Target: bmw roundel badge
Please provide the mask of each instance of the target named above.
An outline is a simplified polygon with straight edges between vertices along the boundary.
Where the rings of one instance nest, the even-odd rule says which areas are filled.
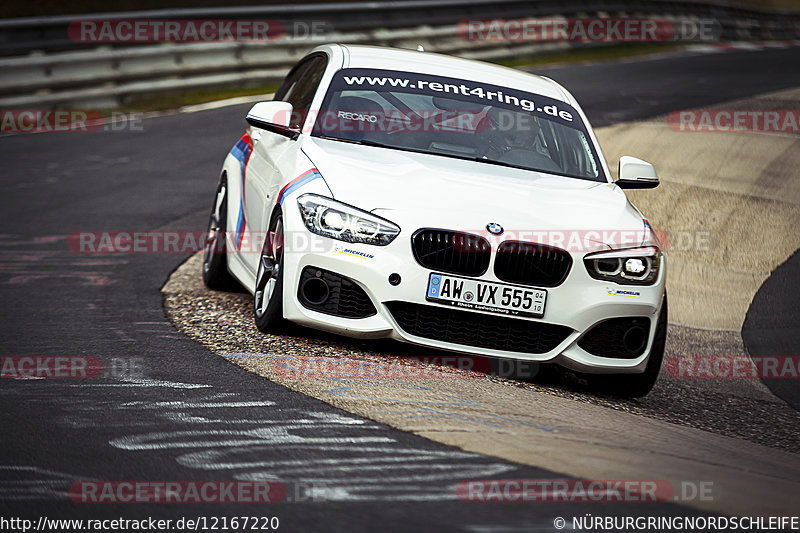
[[[499,235],[503,233],[504,229],[500,224],[492,222],[492,223],[487,224],[486,229],[491,233],[497,235]]]

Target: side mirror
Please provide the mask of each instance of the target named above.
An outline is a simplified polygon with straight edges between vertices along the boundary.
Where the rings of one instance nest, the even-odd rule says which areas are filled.
[[[622,156],[619,161],[618,178],[615,182],[620,188],[627,189],[648,189],[657,187],[659,184],[659,180],[653,165],[647,162],[637,158],[629,156]]]
[[[293,109],[292,103],[280,101],[257,102],[250,110],[246,117],[247,122],[252,126],[286,136],[294,140],[299,136],[300,132],[289,127]]]

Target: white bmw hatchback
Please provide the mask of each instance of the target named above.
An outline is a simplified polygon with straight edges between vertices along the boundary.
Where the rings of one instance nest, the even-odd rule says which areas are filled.
[[[235,279],[254,294],[254,318],[261,332],[278,332],[284,320],[353,337],[385,337],[456,352],[557,364],[594,377],[597,382],[620,396],[645,396],[655,383],[662,361],[666,331],[665,265],[662,251],[646,219],[628,200],[622,188],[654,188],[659,182],[652,165],[628,156],[620,160],[618,180],[613,180],[595,135],[573,95],[552,80],[508,68],[429,53],[373,47],[328,45],[313,50],[291,70],[272,101],[257,103],[246,116],[250,127],[225,158],[213,207],[205,249],[203,277],[209,288],[225,288]]]

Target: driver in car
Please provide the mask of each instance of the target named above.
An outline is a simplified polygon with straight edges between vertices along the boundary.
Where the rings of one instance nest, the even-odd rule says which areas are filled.
[[[485,154],[485,158],[508,163],[545,170],[559,170],[557,165],[553,162],[547,150],[543,147],[539,138],[541,127],[537,119],[530,114],[511,111],[506,109],[491,108],[486,112],[490,120],[488,143],[488,149]]]
[[[507,152],[514,150],[533,150],[534,144],[541,128],[537,121],[529,115],[525,115],[508,110],[491,107],[487,112],[490,122],[489,129],[490,135],[488,139],[489,149],[486,154],[487,158],[494,159],[499,159]]]

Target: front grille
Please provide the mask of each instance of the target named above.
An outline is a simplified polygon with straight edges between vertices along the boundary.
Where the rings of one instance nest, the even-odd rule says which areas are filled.
[[[377,311],[369,297],[362,288],[351,280],[335,273],[314,267],[304,267],[298,287],[298,298],[304,307],[326,314],[347,318],[364,318],[375,315]],[[323,281],[327,292],[320,292],[318,281]],[[307,284],[312,279],[317,286],[312,287]]]
[[[427,305],[396,301],[385,304],[393,317],[403,331],[415,336],[459,345],[530,354],[539,354],[548,352],[556,348],[573,331],[568,327],[557,325],[490,315]]]
[[[514,241],[506,241],[500,244],[496,255],[494,268],[495,274],[501,280],[513,283],[546,287],[554,287],[560,285],[566,278],[572,264],[572,258],[569,253],[562,249],[542,244]]]
[[[448,230],[430,229],[424,229],[416,232],[412,237],[412,247],[415,259],[422,266],[432,270],[470,276],[480,276],[486,272],[489,265],[491,253],[491,246],[486,239],[478,235]]]
[[[598,357],[633,359],[639,357],[644,351],[646,347],[651,325],[650,319],[646,317],[623,317],[605,320],[596,325],[578,342],[578,346],[584,350]]]

